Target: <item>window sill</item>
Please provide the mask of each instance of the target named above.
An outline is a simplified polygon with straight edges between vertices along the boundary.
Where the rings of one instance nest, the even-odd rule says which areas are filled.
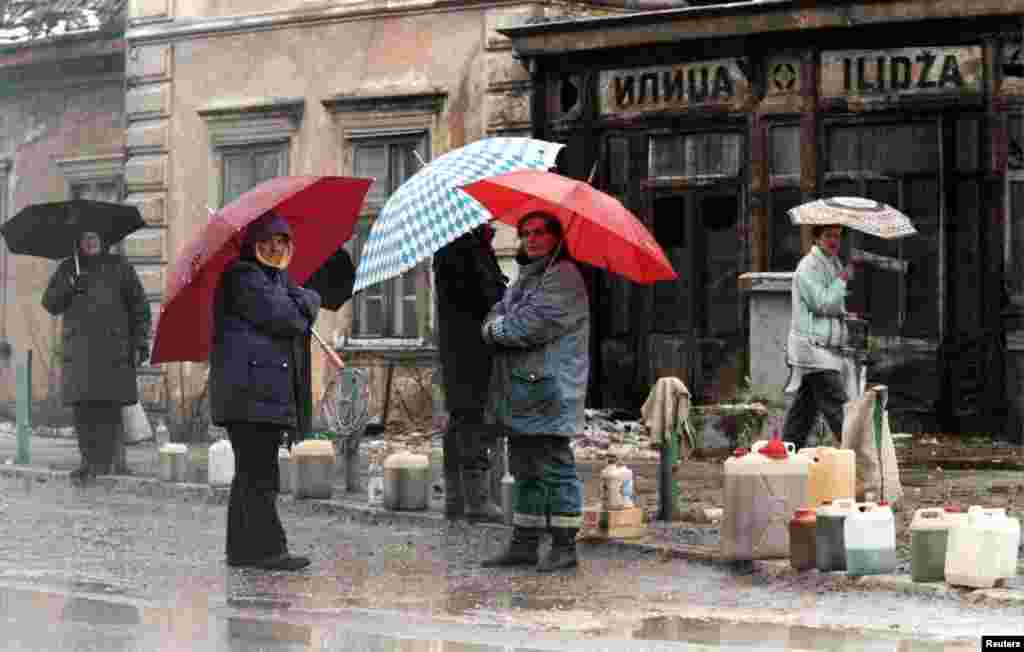
[[[335,349],[342,353],[361,354],[375,354],[388,359],[432,359],[436,358],[438,351],[435,345],[425,338],[357,338],[341,336],[335,340]]]

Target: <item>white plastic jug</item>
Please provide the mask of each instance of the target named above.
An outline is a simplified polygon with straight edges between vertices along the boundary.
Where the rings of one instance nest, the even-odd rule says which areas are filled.
[[[733,560],[788,557],[789,553],[789,520],[795,511],[806,504],[809,459],[795,454],[795,447],[792,443],[774,440],[770,445],[767,441],[754,442],[751,453],[740,449],[724,463],[724,518],[721,531],[721,547],[724,558]]]
[[[208,450],[208,483],[212,486],[227,486],[231,484],[235,469],[235,458],[233,448],[229,440],[222,439],[211,444]]]
[[[1005,508],[986,508],[982,506],[974,505],[968,509],[968,514],[978,513],[989,520],[988,527],[998,532],[1000,543],[1000,568],[998,577],[1004,579],[1016,576],[1021,535],[1020,528],[1020,523],[1018,519],[1008,517]]]
[[[1002,575],[1004,568],[1003,548],[1006,541],[1004,532],[995,521],[994,517],[979,506],[974,506],[969,510],[966,518],[957,522],[949,532],[945,565],[945,577],[948,584],[978,588],[991,588]]]
[[[278,456],[279,480],[279,493],[292,493],[294,488],[294,469],[290,452],[287,446],[283,445],[279,447]]]
[[[813,447],[801,449],[798,453],[807,457],[811,462],[809,468],[807,498],[808,506],[814,509],[825,503],[829,503],[836,499],[855,499],[855,454],[853,450],[830,447]]]
[[[892,511],[888,504],[856,503],[844,523],[844,543],[846,551],[847,574],[854,576],[891,573],[895,571],[897,563],[895,544],[895,525]]]
[[[187,478],[188,466],[188,448],[185,444],[177,443],[167,443],[160,447],[158,454],[160,463],[160,479],[167,482],[185,482]]]
[[[601,473],[601,499],[604,510],[620,510],[634,507],[633,486],[633,473],[628,467],[618,464],[613,457]]]

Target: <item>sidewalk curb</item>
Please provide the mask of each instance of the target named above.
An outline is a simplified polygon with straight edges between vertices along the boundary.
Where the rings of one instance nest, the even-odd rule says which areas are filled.
[[[501,524],[489,523],[468,523],[463,520],[449,522],[441,513],[425,511],[389,511],[350,500],[295,499],[289,494],[282,494],[278,501],[283,510],[302,516],[329,516],[346,522],[374,526],[431,528],[435,530],[456,529],[470,529],[488,538],[503,539],[509,528]],[[747,573],[755,573],[774,579],[798,576],[785,560],[758,560],[739,562],[723,559],[707,546],[678,543],[664,544],[641,540],[608,539],[600,541],[582,541],[583,545],[598,545],[679,559]],[[963,587],[952,587],[944,583],[914,583],[908,575],[873,575],[847,579],[851,588],[957,599],[980,605],[1003,606],[1024,605],[1024,590],[1013,588],[971,589]],[[103,476],[93,480],[91,486],[105,488],[108,492],[123,491],[149,498],[165,498],[216,505],[227,505],[230,488],[191,483],[168,483],[152,477],[120,476]],[[55,484],[72,487],[69,472],[9,464],[0,466],[0,478],[7,482],[21,482],[27,490],[33,485]]]

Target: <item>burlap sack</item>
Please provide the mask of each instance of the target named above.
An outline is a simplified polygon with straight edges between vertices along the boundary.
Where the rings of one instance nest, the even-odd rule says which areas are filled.
[[[866,493],[874,495],[874,501],[887,501],[894,510],[898,508],[903,495],[895,449],[885,408],[888,389],[880,384],[867,389],[862,396],[844,405],[845,414],[841,447],[855,451],[856,499],[864,501]]]

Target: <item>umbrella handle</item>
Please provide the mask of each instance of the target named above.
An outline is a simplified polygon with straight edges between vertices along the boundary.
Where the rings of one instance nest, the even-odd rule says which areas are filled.
[[[323,339],[316,329],[312,327],[311,331],[313,336],[323,349],[331,363],[339,370],[345,368],[345,364],[338,355]]]
[[[80,270],[79,259],[77,249],[77,243],[76,246],[74,255],[75,269],[76,275],[80,275]]]

